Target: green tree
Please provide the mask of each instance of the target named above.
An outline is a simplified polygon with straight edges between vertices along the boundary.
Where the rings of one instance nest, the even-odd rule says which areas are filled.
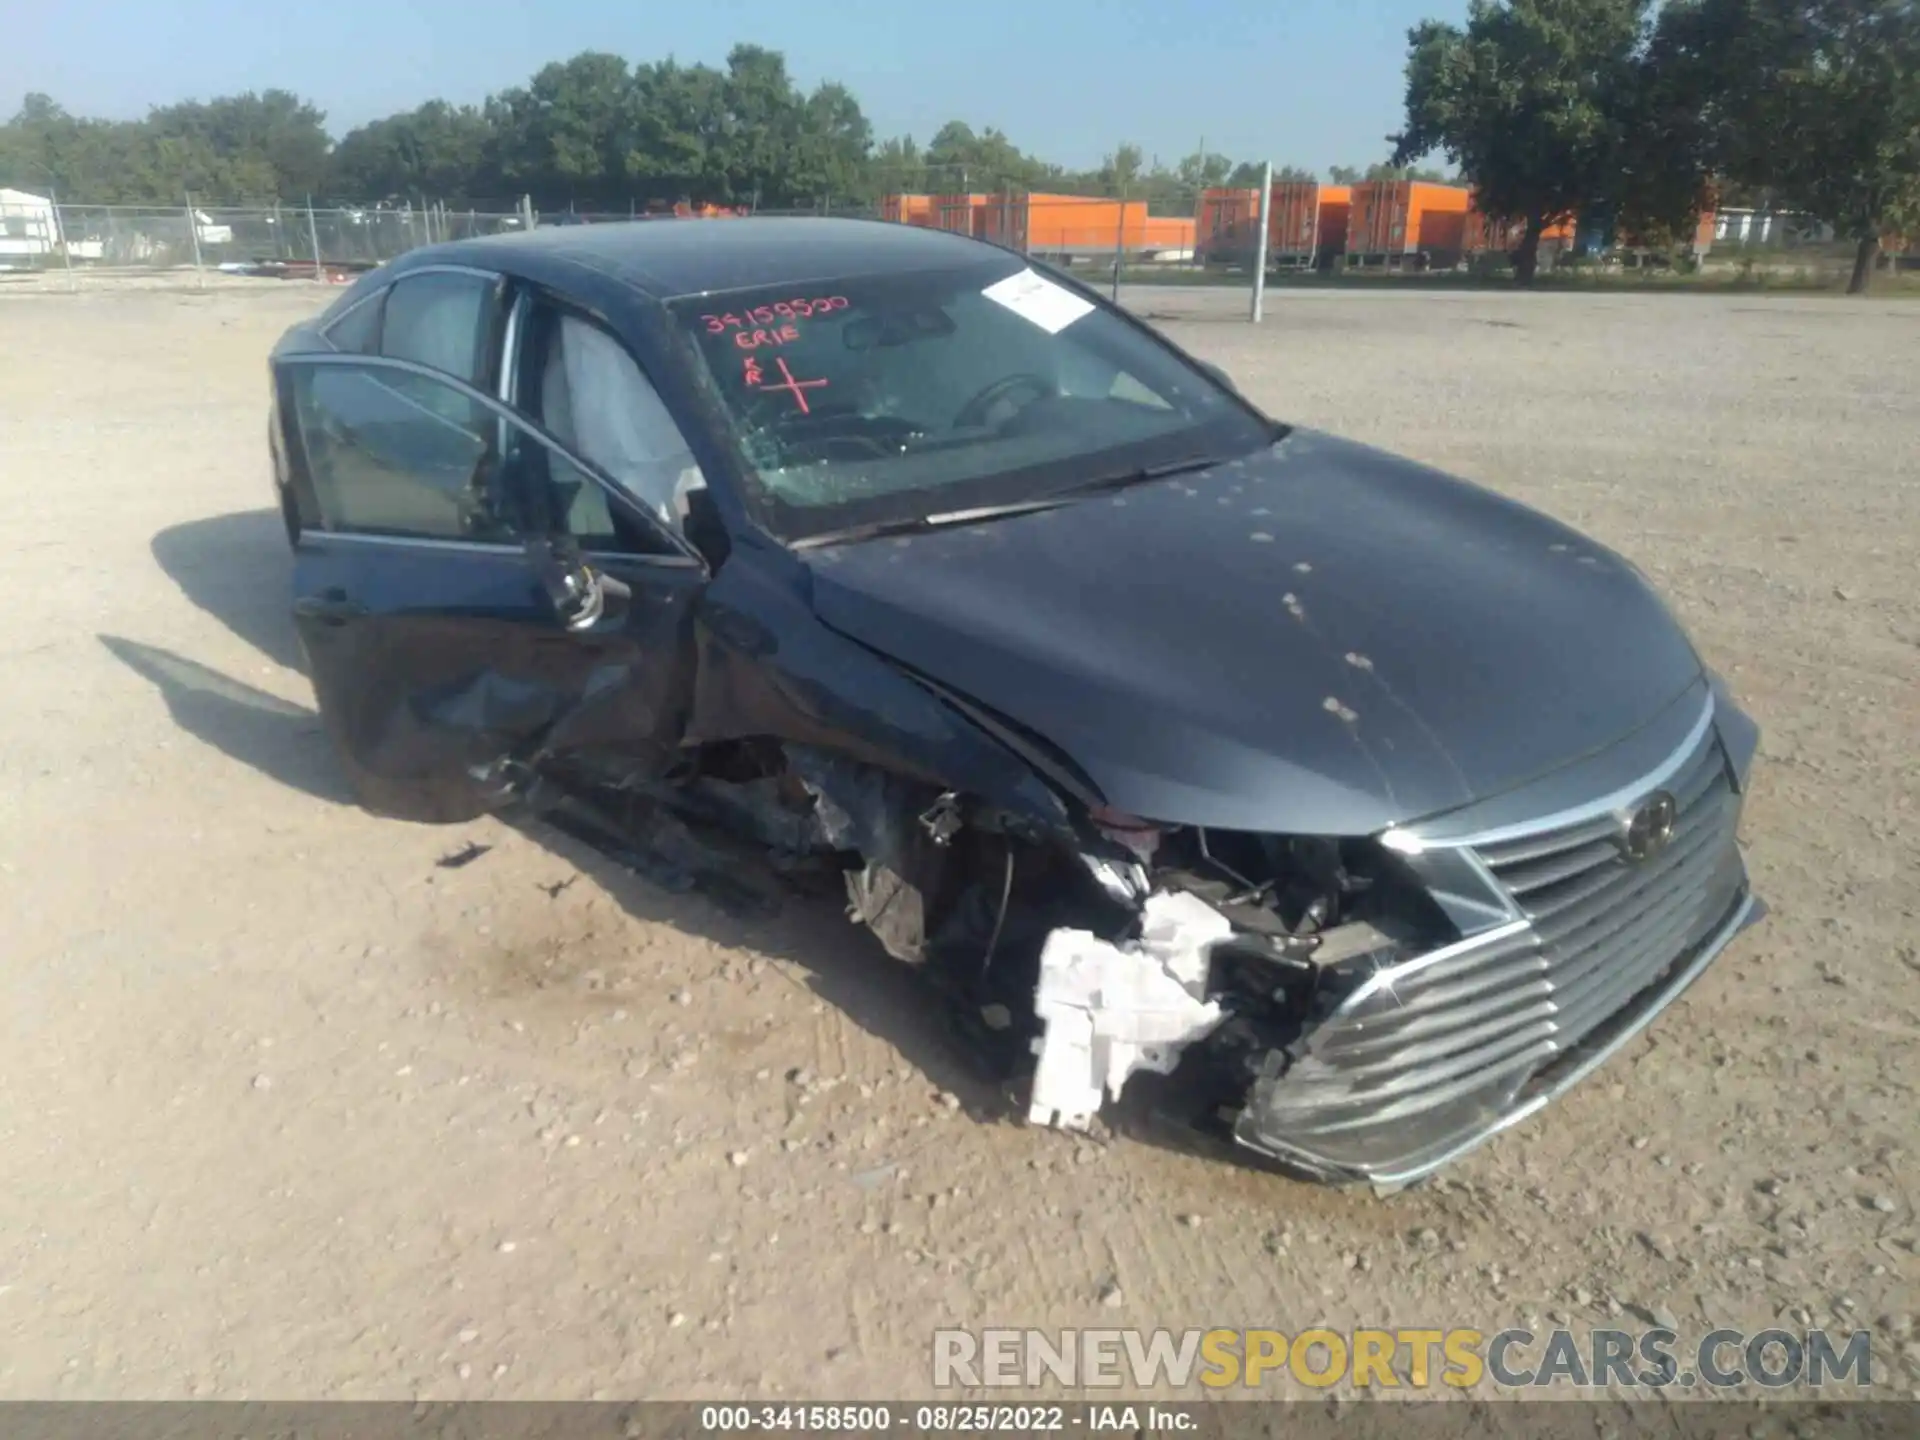
[[[636,68],[625,130],[624,174],[633,192],[650,202],[731,202],[736,190],[728,171],[726,76],[708,65],[684,66],[670,60]]]
[[[165,146],[183,188],[221,199],[268,199],[301,196],[325,187],[331,143],[324,125],[324,112],[284,89],[161,106],[151,112],[145,125],[155,140]]]
[[[1372,182],[1402,182],[1409,181],[1442,184],[1451,182],[1448,175],[1438,168],[1380,162],[1369,166],[1364,175],[1364,180]]]
[[[625,143],[633,78],[623,57],[603,52],[582,52],[571,59],[542,66],[525,87],[513,87],[487,99],[482,111],[493,132],[493,154],[502,179],[533,194],[542,204],[568,203],[587,208],[608,203],[621,192],[626,175]]]
[[[883,141],[873,153],[869,168],[872,186],[880,193],[927,193],[938,188],[930,182],[925,157],[912,136],[900,136]]]
[[[926,161],[931,183],[943,194],[1007,189],[1036,190],[1069,180],[1068,173],[1024,153],[1001,131],[993,127],[976,134],[970,126],[957,120],[944,124],[927,145]]]
[[[161,106],[139,121],[104,121],[73,116],[44,93],[28,95],[17,115],[0,127],[0,176],[29,187],[52,188],[68,202],[181,205],[187,192],[211,204],[224,200],[270,200],[281,194],[306,193],[327,170],[329,143],[320,111],[286,91],[269,91]]]
[[[724,166],[734,198],[758,205],[785,206],[794,199],[790,161],[801,105],[780,53],[755,45],[736,45],[728,54],[724,91]]]
[[[816,195],[828,203],[837,198],[873,201],[881,193],[873,184],[869,166],[872,150],[872,127],[851,92],[834,81],[819,85],[800,107],[793,143],[791,182],[797,196]]]
[[[395,199],[416,195],[442,199],[476,200],[488,187],[484,184],[493,130],[477,107],[457,107],[436,99],[412,110],[378,120],[349,132],[334,149],[328,182],[312,190],[348,200]]]
[[[1197,194],[1203,189],[1227,186],[1233,170],[1233,164],[1227,157],[1214,153],[1196,152],[1181,159],[1175,169],[1176,179],[1182,187]]]
[[[1128,142],[1118,146],[1115,151],[1103,158],[1102,167],[1091,177],[1100,194],[1115,195],[1131,192],[1138,194],[1146,171],[1146,155],[1139,145]]]
[[[1849,294],[1869,288],[1884,234],[1920,224],[1920,5],[1913,0],[1671,0],[1660,24],[1656,50],[1671,73],[1675,111],[1693,117],[1692,138],[1727,177],[1830,224],[1856,245]]]
[[[1676,6],[1668,4],[1657,19],[1649,46],[1623,88],[1617,107],[1622,117],[1614,166],[1589,208],[1613,219],[1619,232],[1633,243],[1670,251],[1689,246],[1698,216],[1710,202],[1710,160],[1703,100],[1711,86],[1673,24]]]
[[[1404,129],[1394,137],[1393,165],[1406,165],[1434,151],[1442,151],[1476,190],[1482,210],[1497,218],[1523,221],[1526,229],[1513,263],[1521,283],[1532,282],[1541,238],[1548,225],[1574,216],[1607,191],[1623,162],[1624,138],[1648,29],[1649,0],[1471,0],[1465,27],[1429,20],[1409,32]]]

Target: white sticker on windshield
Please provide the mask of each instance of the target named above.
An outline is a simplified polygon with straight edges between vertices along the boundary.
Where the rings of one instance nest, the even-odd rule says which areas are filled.
[[[1094,309],[1093,305],[1029,268],[984,289],[981,293],[987,298],[1007,308],[1050,334],[1055,334]]]

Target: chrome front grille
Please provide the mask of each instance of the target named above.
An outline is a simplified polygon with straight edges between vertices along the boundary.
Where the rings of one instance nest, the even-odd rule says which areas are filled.
[[[1746,879],[1734,837],[1741,805],[1713,727],[1703,720],[1686,746],[1643,783],[1611,797],[1606,809],[1534,828],[1510,827],[1441,847],[1512,904],[1508,922],[1360,979],[1280,1070],[1264,1075],[1247,1118],[1268,1145],[1358,1173],[1417,1172],[1427,1155],[1458,1150],[1463,1136],[1481,1137],[1543,1100],[1557,1074],[1584,1063],[1583,1040],[1606,1052],[1625,1017],[1659,1010],[1747,914]],[[1671,838],[1662,850],[1636,863],[1622,851],[1622,814],[1658,788],[1676,801]]]
[[[1474,851],[1525,916],[1544,957],[1560,1046],[1570,1045],[1653,982],[1724,915],[1743,883],[1733,837],[1740,807],[1717,740],[1710,730],[1663,787],[1677,799],[1677,813],[1670,843],[1656,855],[1637,864],[1626,859],[1617,841],[1621,822],[1611,814],[1491,844],[1475,845]]]

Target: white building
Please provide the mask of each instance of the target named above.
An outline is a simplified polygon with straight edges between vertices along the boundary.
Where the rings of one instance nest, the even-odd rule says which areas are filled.
[[[199,241],[202,245],[222,245],[232,243],[234,236],[230,226],[217,223],[205,212],[197,209],[193,213]]]
[[[1714,218],[1715,240],[1732,244],[1777,245],[1788,246],[1829,243],[1833,238],[1833,228],[1809,216],[1791,212],[1758,211],[1744,208],[1730,208],[1718,211]]]
[[[11,267],[35,258],[53,253],[60,239],[58,216],[54,204],[49,198],[14,189],[0,188],[0,265]]]

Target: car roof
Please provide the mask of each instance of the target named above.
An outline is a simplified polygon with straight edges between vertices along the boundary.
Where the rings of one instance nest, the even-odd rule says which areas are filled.
[[[955,233],[891,222],[811,217],[759,217],[708,219],[664,218],[651,220],[560,226],[454,242],[410,252],[396,272],[422,264],[464,263],[513,273],[517,258],[548,257],[570,260],[660,299],[787,283],[802,284],[860,275],[913,272],[983,262],[1009,252]]]

